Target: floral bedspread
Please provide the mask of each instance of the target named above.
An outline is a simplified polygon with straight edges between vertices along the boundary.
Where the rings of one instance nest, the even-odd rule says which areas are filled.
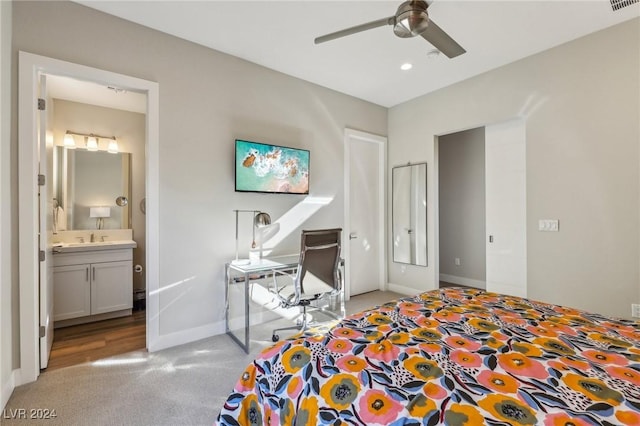
[[[304,334],[278,343],[262,352],[242,374],[219,414],[217,423],[223,425],[346,425],[437,425],[640,425],[640,322],[614,319],[559,306],[472,289],[447,288],[402,299],[347,317],[323,335]]]

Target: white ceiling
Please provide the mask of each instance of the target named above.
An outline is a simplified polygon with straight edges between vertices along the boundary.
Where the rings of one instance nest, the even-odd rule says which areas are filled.
[[[495,1],[473,0],[434,0],[429,8],[430,18],[466,49],[467,53],[453,59],[441,55],[430,59],[427,54],[433,47],[422,38],[402,39],[396,37],[389,25],[317,45],[313,43],[315,37],[338,30],[393,15],[401,1],[332,1],[326,0],[304,1],[237,1],[77,1],[87,6],[267,67],[386,107],[390,107],[435,90],[618,23],[640,16],[640,2],[614,12],[609,0],[567,0],[537,1],[515,0]],[[410,71],[400,71],[400,65],[406,62],[414,64]]]

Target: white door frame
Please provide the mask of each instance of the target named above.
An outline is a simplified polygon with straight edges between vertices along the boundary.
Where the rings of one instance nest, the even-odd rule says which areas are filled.
[[[36,128],[38,76],[41,73],[64,76],[103,84],[107,84],[146,94],[147,98],[145,158],[146,190],[146,263],[147,267],[146,292],[147,349],[153,351],[159,336],[159,200],[159,83],[20,51],[19,55],[18,118],[18,136],[19,192],[18,196],[19,218],[19,287],[20,309],[20,368],[16,385],[28,383],[36,380],[40,372],[39,355],[39,308],[38,273],[39,269],[38,252],[38,214],[37,191],[38,157],[36,140]]]
[[[350,284],[351,280],[350,263],[350,251],[349,236],[351,231],[350,226],[350,174],[351,140],[357,140],[369,143],[377,144],[378,148],[379,161],[378,166],[379,174],[379,193],[377,210],[382,225],[378,231],[379,247],[378,259],[379,267],[379,275],[380,281],[378,286],[381,291],[386,291],[386,230],[387,222],[385,219],[385,211],[386,199],[385,195],[386,169],[386,150],[387,138],[377,135],[347,128],[345,128],[344,133],[344,211],[343,254],[345,261],[345,300],[349,300],[350,296]]]

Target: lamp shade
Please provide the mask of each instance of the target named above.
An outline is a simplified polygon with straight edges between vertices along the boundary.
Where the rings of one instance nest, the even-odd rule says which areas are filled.
[[[76,147],[75,140],[72,134],[67,134],[69,133],[65,134],[63,144],[65,148],[71,149],[75,149]]]
[[[119,152],[117,140],[115,138],[111,140],[110,140],[108,144],[107,152],[111,153],[116,154]]]
[[[93,136],[89,136],[87,139],[87,142],[86,147],[88,151],[97,151],[98,149],[98,143],[97,138]]]
[[[90,207],[90,218],[106,218],[110,217],[110,207]]]

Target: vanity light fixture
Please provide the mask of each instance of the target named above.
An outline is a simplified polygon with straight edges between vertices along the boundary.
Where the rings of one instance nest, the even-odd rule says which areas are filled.
[[[97,138],[93,136],[89,136],[86,140],[86,149],[89,151],[97,151],[98,149],[98,143]]]
[[[99,151],[99,139],[108,139],[109,141],[107,149],[107,152],[112,153],[118,153],[119,149],[116,137],[114,136],[104,136],[91,133],[91,134],[82,133],[73,131],[67,130],[64,138],[64,147],[72,149],[76,147],[73,135],[81,136],[85,137],[86,143],[86,149],[89,151]]]
[[[63,144],[65,148],[71,149],[75,149],[76,145],[74,137],[72,134],[67,132],[64,137],[64,139]]]

